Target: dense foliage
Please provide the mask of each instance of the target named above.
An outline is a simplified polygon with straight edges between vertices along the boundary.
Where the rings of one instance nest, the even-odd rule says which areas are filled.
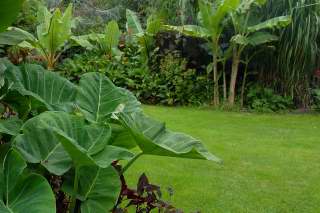
[[[3,50],[16,65],[25,61],[39,61],[50,69],[54,68],[71,80],[79,80],[79,75],[89,71],[98,71],[105,74],[115,83],[130,90],[144,103],[175,105],[200,105],[213,104],[217,106],[226,105],[230,108],[236,105],[247,108],[252,108],[248,100],[254,98],[248,93],[256,88],[249,88],[257,81],[261,86],[269,88],[274,94],[290,100],[290,108],[300,107],[314,109],[317,98],[315,91],[319,88],[317,72],[319,52],[317,44],[319,39],[319,6],[318,2],[297,0],[265,1],[256,0],[252,1],[241,0],[215,1],[199,0],[159,1],[107,1],[103,0],[81,1],[65,0],[41,1],[27,0],[15,25],[23,29],[13,28],[3,36],[0,36],[0,44],[6,45]],[[45,40],[38,36],[47,33],[56,45],[48,46]],[[62,25],[56,29],[50,20],[58,20]],[[308,27],[307,34],[303,36],[301,25]],[[71,17],[70,4],[74,6],[73,17]],[[51,8],[52,13],[47,12],[44,5]],[[24,21],[21,17],[28,17]],[[28,30],[31,34],[23,30]]]
[[[137,100],[129,91],[115,86],[107,77],[99,73],[87,73],[81,76],[79,84],[74,84],[55,73],[45,70],[39,65],[26,64],[20,67],[15,66],[2,59],[1,63],[4,67],[4,83],[1,102],[4,120],[0,121],[1,143],[1,152],[3,153],[1,175],[8,188],[1,188],[0,192],[6,195],[0,203],[0,208],[5,210],[9,208],[15,212],[20,212],[31,202],[24,199],[31,194],[33,199],[32,212],[56,212],[55,197],[57,201],[57,207],[59,211],[68,210],[75,212],[103,212],[114,209],[121,189],[120,174],[123,174],[137,158],[144,154],[177,157],[205,159],[216,161],[220,161],[207,151],[199,141],[189,136],[167,130],[164,124],[156,121],[144,115]],[[127,162],[126,166],[118,172],[113,168],[112,163],[121,160]],[[23,184],[25,188],[19,197],[17,192]],[[17,205],[14,199],[19,199],[21,204]]]

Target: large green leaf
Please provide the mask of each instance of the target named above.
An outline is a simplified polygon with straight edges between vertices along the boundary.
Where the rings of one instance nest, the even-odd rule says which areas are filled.
[[[0,3],[0,32],[1,32],[7,29],[8,25],[9,27],[15,19],[17,17],[22,5],[24,1],[25,0],[1,0]]]
[[[144,31],[142,27],[138,17],[136,13],[128,9],[126,10],[127,26],[127,30],[129,34],[137,36],[142,36],[144,33]]]
[[[203,146],[199,140],[195,139],[190,136],[180,133],[173,132],[166,129],[165,124],[156,121],[140,113],[124,114],[126,113],[118,113],[117,118],[122,124],[126,128],[130,131],[132,138],[130,139],[128,136],[128,140],[134,140],[137,145],[142,151],[145,154],[164,156],[181,157],[185,158],[204,159],[215,161],[221,161],[213,155]],[[115,140],[114,143],[118,143]]]
[[[78,198],[81,202],[81,213],[91,213],[93,212],[98,213],[103,213],[111,211],[115,204],[119,196],[121,187],[119,176],[113,167],[110,166],[104,169],[94,166],[88,167],[82,167],[79,171],[79,183]]]
[[[248,37],[248,42],[249,40],[250,45],[255,46],[278,40],[278,36],[272,35],[271,33],[265,32],[256,32]]]
[[[0,120],[0,133],[3,133],[15,136],[15,135],[19,134],[21,128],[23,124],[23,121],[15,117],[14,118],[10,118],[5,120]]]
[[[147,22],[146,33],[147,33],[152,36],[154,36],[162,29],[163,25],[163,20],[160,16],[156,15],[152,15],[148,17]]]
[[[206,28],[208,32],[210,32],[211,36],[214,37],[218,37],[219,35],[222,31],[224,26],[223,22],[228,13],[232,12],[233,11],[239,6],[240,2],[240,0],[227,0],[216,2],[217,6],[213,6],[212,4],[206,1],[200,0],[199,3],[199,20],[202,25],[202,27]]]
[[[39,163],[44,167],[51,173],[58,175],[62,175],[70,169],[72,165],[72,161],[67,152],[66,152],[56,136],[51,130],[47,129],[43,129],[39,128],[42,124],[36,119],[31,119],[24,125],[23,134],[17,136],[14,140],[14,144],[15,148],[19,151],[26,161],[30,163]]]
[[[3,45],[17,45],[24,41],[34,44],[35,41],[36,43],[36,38],[31,34],[19,28],[13,27],[9,27],[8,30],[2,33],[0,33],[0,44]]]
[[[291,22],[291,16],[280,16],[278,17],[272,18],[261,23],[253,26],[248,27],[248,32],[254,32],[265,29],[271,29],[282,28],[288,26]]]
[[[199,2],[199,12],[198,16],[199,22],[202,26],[208,29],[210,29],[212,26],[212,18],[211,18],[215,11],[214,12],[212,4],[207,1],[201,0]]]
[[[84,35],[80,36],[72,36],[70,37],[71,41],[72,43],[73,41],[73,46],[80,46],[89,50],[90,50],[94,49],[94,45],[90,43],[89,35]]]
[[[177,31],[178,32],[188,36],[197,37],[206,39],[210,38],[211,34],[210,33],[207,29],[200,26],[194,25],[175,26],[168,25],[164,25],[163,28],[167,30]]]
[[[103,42],[103,46],[105,46],[106,51],[110,54],[113,49],[117,49],[119,42],[121,34],[121,32],[118,25],[116,21],[110,21],[107,25],[105,30],[105,34]]]
[[[77,87],[66,79],[53,72],[48,71],[37,65],[26,64],[26,65],[21,66],[21,70],[17,67],[11,67],[6,73],[9,82],[13,84],[10,90],[16,90],[22,95],[26,96],[30,96],[41,102],[43,104],[50,110],[67,110],[68,106],[72,106],[77,92]]]
[[[76,166],[98,165],[103,168],[108,167],[114,160],[129,159],[133,158],[133,154],[122,148],[109,145],[111,134],[111,128],[105,125],[99,126],[96,124],[87,125],[84,119],[85,118],[62,112],[46,112],[28,121],[24,126],[24,136],[17,137],[15,145],[20,152],[25,156],[28,161],[36,163],[40,160],[41,164],[53,172],[58,173],[65,173],[70,167],[70,158],[66,158],[65,150],[71,158],[73,162]]]
[[[128,90],[123,88],[119,88],[120,90],[124,92],[124,93],[127,97],[127,101],[125,103],[122,107],[125,107],[122,109],[120,109],[121,111],[125,113],[142,112],[141,104],[138,100],[133,93]],[[119,107],[121,108],[121,106]]]
[[[43,10],[43,17],[47,17],[43,20],[42,19],[43,24],[38,27],[37,31],[39,41],[42,47],[46,49],[47,52],[53,55],[54,54],[61,49],[70,38],[72,33],[71,34],[72,24],[72,4],[70,4],[62,15],[61,11],[57,8],[54,12],[50,20],[50,16],[44,7]],[[48,25],[48,21],[49,19],[49,26]]]
[[[126,94],[113,84],[107,77],[102,74],[98,73],[89,73],[82,76],[79,84],[80,90],[79,94],[77,96],[77,105],[81,108],[84,113],[86,118],[91,121],[97,122],[102,121],[109,115],[115,111],[120,104],[126,103],[128,99]]]
[[[17,213],[23,213],[27,211],[34,213],[55,213],[56,211],[55,203],[55,199],[52,191],[50,186],[45,179],[39,175],[33,174],[27,175],[23,175],[23,171],[26,167],[26,164],[19,154],[15,151],[11,150],[7,155],[4,162],[2,179],[3,177],[3,184],[0,185],[1,190],[4,194],[0,198],[0,212]]]

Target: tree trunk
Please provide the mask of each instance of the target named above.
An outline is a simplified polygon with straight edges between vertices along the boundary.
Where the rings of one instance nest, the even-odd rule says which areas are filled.
[[[241,89],[240,105],[242,109],[243,108],[244,102],[244,95],[246,82],[247,74],[248,64],[246,64],[246,65],[243,78]]]
[[[235,94],[238,72],[240,60],[240,53],[238,53],[237,48],[234,48],[233,53],[232,71],[230,81],[229,95],[228,100],[230,106],[234,106],[235,100]]]
[[[226,78],[225,63],[227,62],[223,62],[223,97],[225,104],[227,101],[227,87]]]
[[[213,84],[214,82],[213,88],[214,92],[213,90],[213,104],[214,106],[218,106],[219,104],[219,91],[218,76],[218,72],[217,68],[218,70],[217,64],[218,66],[217,57],[215,53],[212,54],[214,54],[213,57]]]

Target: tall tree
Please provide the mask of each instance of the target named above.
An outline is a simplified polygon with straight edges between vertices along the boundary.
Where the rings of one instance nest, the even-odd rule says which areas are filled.
[[[219,83],[218,62],[220,57],[223,57],[221,52],[220,45],[220,41],[221,35],[225,26],[225,20],[228,14],[234,11],[240,4],[240,0],[226,0],[224,1],[220,0],[213,3],[203,0],[199,0],[199,12],[198,19],[200,26],[195,25],[173,26],[165,26],[170,30],[175,30],[187,35],[196,37],[205,38],[210,44],[212,52],[212,63],[214,88],[213,95],[213,103],[215,106],[219,105]]]
[[[265,4],[266,0],[242,0],[238,8],[231,13],[231,17],[234,30],[234,35],[231,39],[231,42],[233,50],[232,69],[230,79],[230,84],[228,102],[230,106],[233,106],[235,102],[237,80],[238,76],[239,66],[243,50],[250,45],[255,46],[278,40],[278,37],[270,32],[269,31],[274,29],[281,28],[285,27],[291,23],[291,16],[280,16],[265,20],[261,20],[254,14],[255,7],[259,7]]]

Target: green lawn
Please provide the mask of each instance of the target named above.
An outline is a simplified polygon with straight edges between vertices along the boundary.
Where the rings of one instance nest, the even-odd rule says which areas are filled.
[[[171,199],[173,204],[189,213],[199,210],[203,213],[225,212],[277,212],[285,213],[320,212],[320,116],[314,115],[277,115],[273,114],[261,115],[244,113],[222,112],[207,109],[185,108],[175,108],[144,106],[145,112],[157,119],[166,122],[168,127],[174,130],[184,132],[202,140],[209,150],[224,160],[222,166],[208,161],[147,156],[141,157],[127,174],[131,185],[135,182],[139,174],[146,172],[152,182],[161,186],[165,192],[168,187],[173,187],[174,195]]]

